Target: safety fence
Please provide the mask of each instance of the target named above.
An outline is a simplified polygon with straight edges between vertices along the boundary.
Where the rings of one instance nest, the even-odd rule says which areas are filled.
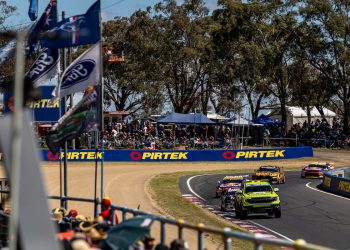
[[[222,229],[207,226],[201,223],[196,225],[188,223],[181,219],[177,220],[143,211],[136,209],[131,209],[126,207],[111,205],[112,213],[112,223],[115,223],[116,212],[121,212],[122,216],[121,219],[121,223],[127,219],[128,215],[135,216],[148,216],[160,223],[160,243],[166,244],[166,240],[167,226],[177,226],[177,236],[180,240],[185,238],[183,233],[184,229],[193,231],[197,233],[197,249],[201,250],[205,249],[204,236],[209,233],[215,235],[220,236],[225,250],[229,250],[232,249],[232,240],[235,239],[245,240],[254,244],[254,249],[258,250],[262,250],[265,245],[292,248],[300,250],[329,250],[330,248],[308,243],[301,239],[294,241],[290,241],[283,239],[262,238],[259,234],[250,234],[232,230],[233,229],[227,227]],[[50,196],[51,199],[57,199],[65,201],[76,201],[89,202],[94,204],[94,213],[96,217],[97,215],[98,206],[100,203],[99,199],[90,199],[71,197]]]
[[[321,186],[323,189],[329,191],[329,192],[338,194],[350,198],[350,167],[344,167],[342,168],[337,168],[333,170],[327,171],[324,174],[323,180]]]
[[[164,161],[179,162],[179,161],[184,162],[205,161],[209,162],[242,161],[278,160],[285,159],[290,159],[306,157],[313,157],[313,151],[311,147],[292,147],[290,148],[267,148],[234,150],[105,150],[103,153],[92,150],[70,150],[67,154],[67,160],[72,161],[92,161],[99,160],[121,162],[160,162]],[[64,153],[58,154],[54,154],[47,150],[42,150],[41,153],[43,161],[58,161],[66,156]]]

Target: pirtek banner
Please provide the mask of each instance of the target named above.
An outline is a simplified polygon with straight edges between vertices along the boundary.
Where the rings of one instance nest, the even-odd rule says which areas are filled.
[[[332,174],[332,171],[327,171],[324,176],[323,179],[322,185],[323,189],[324,189],[332,193],[335,193],[350,198],[350,179],[339,177]]]
[[[164,150],[141,151],[137,150],[104,150],[104,161],[129,162],[160,162],[164,161],[177,162],[206,162],[245,161],[274,160],[299,158],[304,157],[313,157],[313,152],[312,147],[298,147],[294,148],[261,149],[233,150],[180,150],[176,151]],[[73,150],[68,152],[67,159],[70,161],[94,161],[96,154],[94,150]],[[54,154],[47,150],[42,150],[42,156],[44,161],[56,161],[60,158],[58,154]],[[97,156],[98,160],[102,159],[102,153],[98,151]],[[60,157],[64,157],[63,152]]]

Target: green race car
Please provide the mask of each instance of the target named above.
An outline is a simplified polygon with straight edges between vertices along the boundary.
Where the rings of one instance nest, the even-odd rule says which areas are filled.
[[[246,219],[247,215],[251,213],[266,213],[269,215],[275,215],[276,219],[281,217],[281,209],[279,196],[277,194],[278,188],[273,188],[268,181],[260,180],[259,181],[255,180],[256,181],[247,181],[243,183],[241,189],[237,191],[235,195],[234,202],[235,212],[237,217],[242,219]]]

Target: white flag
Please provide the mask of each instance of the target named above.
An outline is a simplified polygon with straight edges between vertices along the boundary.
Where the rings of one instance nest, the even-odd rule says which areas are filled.
[[[46,84],[47,86],[47,82],[56,76],[58,71],[59,53],[59,49],[46,49],[44,50],[43,50],[26,75],[31,79],[35,87],[38,87]]]
[[[90,86],[100,85],[100,69],[101,63],[100,46],[100,42],[99,42],[93,46],[93,47],[86,51],[80,56],[64,71],[63,75],[59,84],[55,89],[54,96],[62,98],[73,93],[86,90]]]

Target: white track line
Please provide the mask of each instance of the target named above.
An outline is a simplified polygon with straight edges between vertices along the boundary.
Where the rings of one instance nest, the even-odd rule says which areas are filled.
[[[342,196],[331,193],[324,191],[318,189],[310,186],[310,184],[313,182],[310,182],[306,184],[306,187],[313,190],[323,193],[336,197],[347,200],[349,201],[350,199]]]
[[[260,224],[250,220],[247,220],[251,223],[266,230],[271,232],[272,233],[277,235],[289,241],[293,242],[295,241],[291,239],[286,236],[279,233],[271,229]]]
[[[195,175],[197,176],[193,176],[188,179],[186,183],[187,183],[187,186],[191,193],[195,195],[197,197],[204,201],[207,201],[195,192],[194,191],[191,186],[190,183],[191,180],[197,177],[202,176],[204,175]]]
[[[273,230],[262,225],[249,220],[250,223],[254,224],[279,236],[287,240],[294,242],[294,241],[286,236],[283,235]],[[204,175],[197,175],[189,178],[186,183],[187,183],[187,186],[191,193],[192,193],[197,197],[204,201],[208,201],[202,197],[195,192],[194,191],[191,186],[190,184],[191,180],[197,177],[202,176],[206,176]]]

